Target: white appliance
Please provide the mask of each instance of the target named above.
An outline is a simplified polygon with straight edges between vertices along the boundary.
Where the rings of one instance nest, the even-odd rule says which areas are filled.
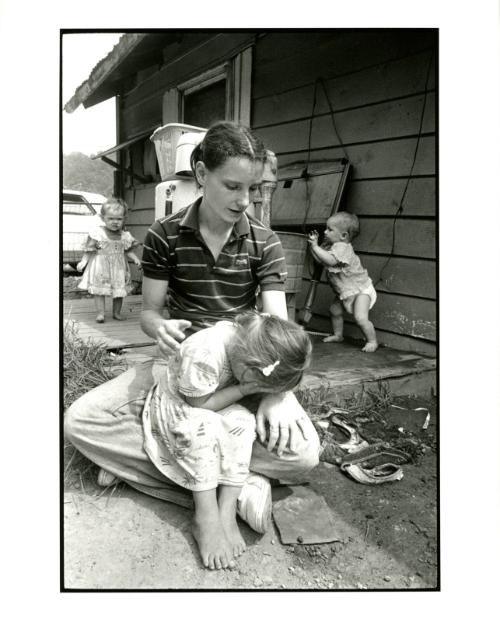
[[[190,163],[190,157],[194,148],[204,137],[206,129],[184,124],[168,124],[155,131],[150,140],[154,142],[162,178],[162,182],[155,187],[155,218],[157,219],[174,213],[193,202],[202,194],[192,174]]]
[[[174,213],[193,202],[202,194],[201,189],[197,187],[196,181],[192,177],[180,179],[174,175],[171,180],[164,181],[157,185],[155,189],[155,220]]]

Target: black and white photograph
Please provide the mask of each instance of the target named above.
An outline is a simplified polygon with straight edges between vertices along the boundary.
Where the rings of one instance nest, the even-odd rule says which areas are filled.
[[[159,615],[208,620],[276,618],[303,622],[312,616],[376,622],[491,619],[500,575],[500,347],[499,314],[500,230],[500,6],[498,1],[399,0],[237,4],[230,0],[173,5],[152,0],[24,3],[4,0],[0,24],[2,160],[4,335],[3,527],[4,609],[15,620],[130,621]]]
[[[309,30],[170,30],[116,33],[62,31],[63,127],[62,245],[64,348],[64,589],[303,590],[435,590],[439,588],[437,470],[439,416],[437,382],[437,193],[439,32],[433,28]],[[88,75],[76,86],[70,70],[84,58]],[[92,61],[85,51],[110,48]],[[96,115],[83,127],[86,111]]]

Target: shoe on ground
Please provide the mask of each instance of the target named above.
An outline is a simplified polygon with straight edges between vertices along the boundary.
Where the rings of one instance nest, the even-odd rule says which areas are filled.
[[[256,532],[263,534],[268,530],[271,521],[272,501],[271,487],[269,479],[261,475],[255,474],[250,474],[245,482],[243,486],[237,502],[237,514]]]
[[[114,475],[101,468],[98,473],[97,480],[97,484],[102,487],[106,487],[110,486],[114,484],[118,481],[118,478]]]

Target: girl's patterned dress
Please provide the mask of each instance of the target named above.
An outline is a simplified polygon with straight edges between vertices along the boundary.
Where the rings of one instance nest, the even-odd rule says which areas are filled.
[[[183,487],[195,491],[211,490],[220,484],[242,486],[248,474],[253,443],[255,439],[255,415],[238,403],[217,412],[190,406],[182,396],[198,397],[206,396],[235,382],[226,352],[235,328],[231,322],[222,321],[211,327],[193,334],[183,342],[177,354],[169,360],[165,373],[149,392],[143,409],[144,449],[155,466],[168,478]]]
[[[103,225],[90,232],[88,239],[84,247],[84,251],[92,251],[91,256],[78,287],[94,295],[110,296],[114,298],[123,297],[129,294],[132,288],[130,271],[125,253],[140,245],[128,231],[123,231],[115,236],[108,235]]]

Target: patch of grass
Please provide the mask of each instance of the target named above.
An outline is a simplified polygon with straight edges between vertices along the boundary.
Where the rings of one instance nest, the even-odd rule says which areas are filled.
[[[112,354],[101,344],[90,339],[85,340],[80,337],[74,322],[67,322],[64,328],[63,343],[63,392],[64,408],[68,407],[83,394],[113,378],[127,368],[126,362]],[[94,485],[98,468],[73,447],[69,442],[65,442],[64,449],[64,486],[73,487],[85,491],[87,485]]]
[[[385,413],[393,400],[393,396],[388,389],[387,384],[380,382],[376,390],[365,390],[359,393],[339,399],[332,395],[328,384],[313,389],[301,388],[296,393],[297,399],[313,421],[320,420],[331,414],[333,407],[347,411],[343,416],[347,420],[354,421],[361,418],[376,419]]]
[[[85,340],[80,337],[74,322],[67,322],[64,327],[63,346],[63,389],[64,403],[65,409],[79,397],[93,388],[113,378],[127,368],[126,363],[108,351],[105,346],[90,339]]]

